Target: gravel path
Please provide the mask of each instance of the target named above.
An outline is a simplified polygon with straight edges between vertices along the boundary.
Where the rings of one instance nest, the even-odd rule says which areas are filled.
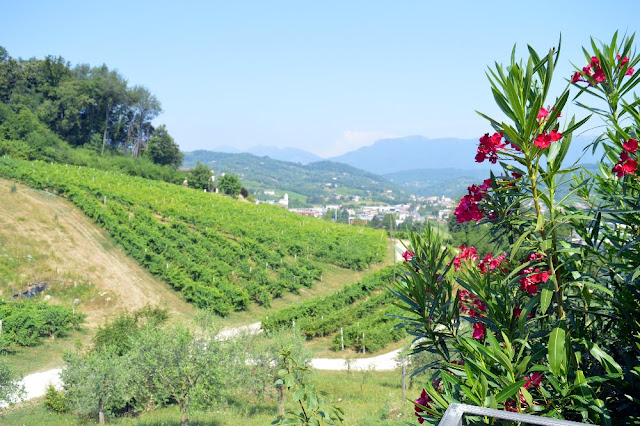
[[[400,349],[373,357],[353,359],[335,358],[313,358],[311,362],[311,368],[319,370],[332,370],[337,371],[350,369],[353,370],[373,370],[382,371],[395,369],[398,365],[397,359]],[[24,377],[22,381],[25,391],[24,401],[43,396],[49,384],[53,384],[58,390],[63,386],[59,376],[62,369],[53,369],[45,371],[31,374]],[[262,332],[261,323],[257,322],[244,326],[223,330],[218,334],[218,338],[223,339],[227,339],[243,333],[254,334]]]

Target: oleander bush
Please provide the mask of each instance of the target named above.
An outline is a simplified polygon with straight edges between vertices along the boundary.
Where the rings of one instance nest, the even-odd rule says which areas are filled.
[[[492,240],[506,242],[508,249],[503,253],[478,253],[475,248],[462,246],[455,254],[442,249],[441,237],[430,229],[411,238],[411,249],[403,273],[394,290],[409,330],[416,337],[414,352],[429,351],[438,355],[437,360],[423,367],[433,372],[414,404],[418,421],[436,424],[450,403],[457,402],[589,423],[606,424],[639,423],[640,406],[640,257],[637,246],[640,238],[640,183],[637,172],[638,140],[640,133],[640,103],[633,90],[640,80],[634,69],[640,61],[633,46],[634,36],[619,38],[617,32],[609,44],[592,43],[584,49],[587,64],[568,77],[566,87],[556,96],[550,91],[554,70],[560,57],[560,45],[541,56],[529,46],[527,60],[516,61],[515,49],[507,66],[497,64],[488,71],[491,90],[505,118],[495,119],[484,115],[494,130],[480,138],[476,162],[488,161],[501,166],[502,174],[492,173],[483,183],[471,186],[455,212],[458,222],[492,223]],[[575,132],[581,131],[586,121],[601,119],[605,125],[603,133],[593,141],[593,148],[603,147],[605,152],[597,173],[579,172],[579,166],[562,164]],[[590,114],[582,120],[562,116],[571,100]],[[577,238],[568,239],[560,230],[568,227]],[[568,186],[568,195],[558,197],[559,189]],[[472,422],[489,422],[489,418],[468,418]],[[583,205],[572,203],[581,198]]]

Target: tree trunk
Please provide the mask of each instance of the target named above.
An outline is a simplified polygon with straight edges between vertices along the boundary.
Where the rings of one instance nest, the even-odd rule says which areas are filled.
[[[104,149],[105,151],[107,133],[109,117],[109,105],[107,105],[106,115],[105,124],[105,128],[103,134],[103,141],[101,155],[104,155]]]
[[[103,403],[102,398],[99,398],[99,424],[104,426],[105,422],[103,410]]]
[[[278,399],[279,417],[283,418],[285,414],[284,409],[284,385],[280,385],[278,388]]]
[[[183,401],[179,403],[180,410],[181,414],[181,425],[184,426],[189,426],[189,410],[188,399],[188,395],[185,395],[185,397]]]

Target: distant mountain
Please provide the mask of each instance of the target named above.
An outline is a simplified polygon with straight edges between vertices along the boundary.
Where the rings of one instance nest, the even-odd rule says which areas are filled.
[[[320,161],[305,165],[297,163],[280,161],[267,157],[259,157],[248,153],[234,154],[199,150],[184,153],[184,167],[192,167],[200,162],[214,169],[217,175],[222,172],[238,175],[245,186],[255,193],[265,190],[276,190],[281,194],[285,192],[291,193],[300,194],[297,199],[302,203],[321,204],[331,202],[347,203],[354,195],[374,201],[399,202],[408,200],[408,193],[401,186],[382,177],[347,165],[328,161]]]
[[[467,187],[480,182],[489,177],[489,171],[486,169],[461,169],[448,168],[444,169],[416,169],[390,173],[382,176],[405,187],[412,193],[421,196],[447,196],[453,198],[458,198],[466,193]]]
[[[477,151],[478,139],[459,139],[451,138],[429,139],[423,136],[407,136],[409,137],[384,139],[376,141],[373,145],[364,147],[330,159],[329,160],[346,164],[365,170],[382,175],[406,170],[425,169],[443,169],[488,170],[490,166],[489,162],[475,163],[474,159]],[[590,138],[580,137],[573,142],[566,159],[567,164],[576,161],[581,157],[583,149],[590,142]],[[593,162],[601,153],[593,155],[589,152],[579,162]]]
[[[323,160],[322,158],[310,152],[301,149],[288,147],[282,148],[271,146],[258,145],[247,149],[240,149],[232,146],[222,145],[214,147],[212,152],[235,153],[249,153],[257,156],[264,157],[266,156],[272,159],[289,162],[305,164]]]
[[[263,157],[267,156],[275,160],[305,164],[323,160],[322,158],[310,152],[301,149],[288,147],[286,148],[280,148],[272,146],[260,146],[262,145],[252,147],[247,150],[248,153]]]

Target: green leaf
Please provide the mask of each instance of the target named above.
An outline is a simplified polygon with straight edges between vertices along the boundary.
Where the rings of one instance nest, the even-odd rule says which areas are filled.
[[[564,329],[556,326],[551,332],[549,336],[548,351],[548,357],[550,369],[555,376],[560,376],[563,372],[566,357],[565,346],[565,341],[566,333]]]
[[[503,389],[497,394],[495,398],[498,403],[501,403],[515,394],[526,384],[526,380],[522,380],[515,383],[510,384],[510,385]]]
[[[541,292],[541,312],[542,314],[546,313],[550,305],[554,291],[553,282],[554,277],[550,277],[550,278],[544,286]]]

